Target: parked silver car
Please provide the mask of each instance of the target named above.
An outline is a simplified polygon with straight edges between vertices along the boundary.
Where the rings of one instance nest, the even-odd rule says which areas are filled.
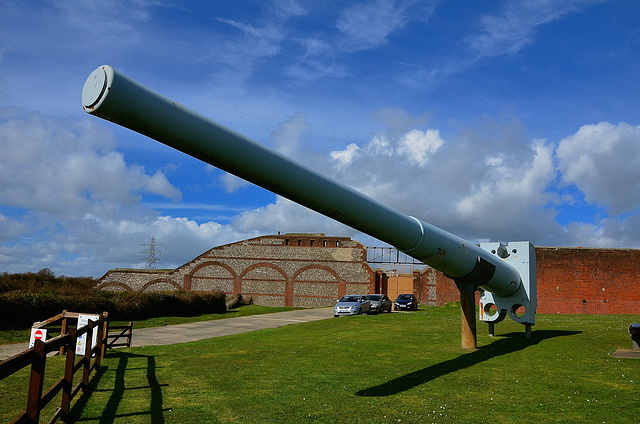
[[[370,301],[368,300],[366,295],[345,295],[335,304],[334,309],[334,317],[353,315],[360,315],[364,313],[370,314]]]
[[[385,312],[383,311],[391,312],[392,308],[392,301],[386,295],[382,294],[371,294],[366,296],[369,299],[371,306],[370,308],[371,312]]]

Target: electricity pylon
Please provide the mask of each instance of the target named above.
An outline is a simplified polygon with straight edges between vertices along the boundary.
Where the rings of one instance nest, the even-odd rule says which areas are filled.
[[[147,269],[156,269],[156,265],[159,260],[159,257],[163,252],[158,249],[166,247],[165,245],[156,241],[154,236],[152,235],[149,243],[142,243],[141,246],[145,246],[148,248],[141,252],[147,256],[141,259],[144,260],[147,265]]]

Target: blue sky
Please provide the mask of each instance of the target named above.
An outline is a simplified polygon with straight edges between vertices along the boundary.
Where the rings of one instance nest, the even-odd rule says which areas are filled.
[[[144,268],[145,248],[151,236],[164,245],[158,267],[175,268],[212,247],[250,237],[281,232],[317,232],[349,236],[371,247],[382,243],[137,134],[84,113],[80,97],[85,80],[94,69],[106,63],[155,90],[395,208],[474,242],[530,240],[534,245],[640,248],[640,5],[631,1],[568,0],[474,1],[231,1],[199,2],[158,0],[21,2],[0,0],[0,272],[26,272],[49,268],[57,274],[100,276],[111,268]]]

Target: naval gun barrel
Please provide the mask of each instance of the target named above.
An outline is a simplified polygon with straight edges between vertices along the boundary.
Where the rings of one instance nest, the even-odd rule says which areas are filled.
[[[361,193],[297,163],[286,156],[259,143],[148,88],[109,66],[104,65],[92,72],[85,83],[82,95],[84,111],[142,134],[282,196],[389,244],[457,281],[467,282],[499,296],[510,296],[522,288],[520,274],[514,267],[476,245],[419,219],[404,214]]]

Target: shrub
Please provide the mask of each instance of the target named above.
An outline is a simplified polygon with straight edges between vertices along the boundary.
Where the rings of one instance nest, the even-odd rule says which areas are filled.
[[[237,293],[231,296],[227,299],[226,304],[226,308],[229,309],[235,309],[243,305],[252,304],[253,302],[251,297],[247,302],[243,297],[242,294]]]

